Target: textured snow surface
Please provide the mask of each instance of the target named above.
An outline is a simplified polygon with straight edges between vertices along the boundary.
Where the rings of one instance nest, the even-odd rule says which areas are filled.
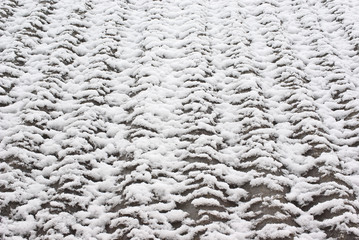
[[[0,8],[0,239],[162,239],[166,240],[301,239],[309,240],[332,239],[359,239],[359,0],[228,0],[224,1],[208,0],[1,0]]]

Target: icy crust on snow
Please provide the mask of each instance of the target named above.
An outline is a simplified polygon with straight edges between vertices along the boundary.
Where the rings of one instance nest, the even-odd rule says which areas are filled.
[[[359,239],[359,145],[359,26],[356,17],[359,7],[357,2],[285,0],[249,1],[209,1],[197,0],[173,1],[51,0],[47,1],[19,0],[5,0],[0,3],[0,210],[0,237],[6,239],[298,239]]]

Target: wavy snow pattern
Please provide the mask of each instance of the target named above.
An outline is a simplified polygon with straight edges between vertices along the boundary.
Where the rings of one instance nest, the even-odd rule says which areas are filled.
[[[304,239],[359,239],[359,63],[359,25],[356,16],[359,6],[355,1],[268,0],[264,1],[170,0],[155,1],[69,0],[5,0],[0,3],[0,220],[0,235],[2,239]]]

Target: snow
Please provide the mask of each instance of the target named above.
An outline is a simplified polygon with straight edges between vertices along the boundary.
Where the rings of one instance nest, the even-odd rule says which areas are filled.
[[[64,1],[5,0],[0,3],[0,208],[0,239],[7,239],[217,239],[359,239],[359,107],[358,22],[356,18],[359,6],[355,1],[308,1],[296,0],[240,1],[196,0],[132,1],[122,0]]]

